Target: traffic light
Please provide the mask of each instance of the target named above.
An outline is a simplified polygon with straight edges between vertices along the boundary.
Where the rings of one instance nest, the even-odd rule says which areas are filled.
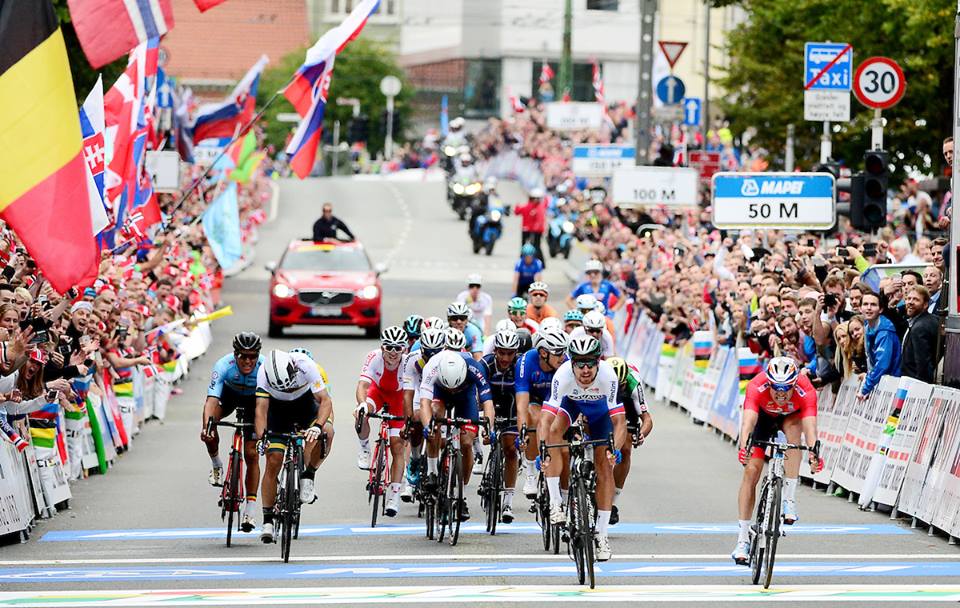
[[[368,141],[369,135],[369,118],[365,115],[360,115],[350,121],[348,129],[348,141],[351,143],[364,142]]]
[[[869,150],[864,155],[864,171],[854,179],[851,185],[851,223],[857,230],[873,230],[878,229],[886,225],[888,172],[889,159],[887,151],[877,150]]]

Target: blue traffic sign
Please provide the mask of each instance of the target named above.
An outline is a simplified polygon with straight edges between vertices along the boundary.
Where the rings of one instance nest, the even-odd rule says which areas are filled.
[[[656,92],[657,96],[664,104],[669,105],[677,104],[684,98],[685,92],[685,86],[682,80],[672,75],[670,75],[660,80],[656,87]]]
[[[804,49],[804,73],[803,82],[805,90],[822,90],[849,91],[852,85],[853,65],[853,50],[851,45],[846,43],[824,43],[806,42]]]
[[[689,126],[696,126],[700,124],[701,120],[701,98],[687,98],[682,101],[683,113],[683,124]]]

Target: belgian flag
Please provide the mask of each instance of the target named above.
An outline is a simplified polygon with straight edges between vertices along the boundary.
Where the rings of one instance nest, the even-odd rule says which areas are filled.
[[[92,268],[99,257],[92,232],[79,118],[64,40],[54,9],[49,0],[0,0],[0,215],[16,233],[53,287],[61,293],[79,282]]]

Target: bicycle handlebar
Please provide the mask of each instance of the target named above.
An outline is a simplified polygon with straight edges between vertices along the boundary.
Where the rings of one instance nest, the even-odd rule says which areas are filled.
[[[380,419],[386,421],[406,421],[406,418],[402,416],[397,416],[385,413],[374,413],[368,412],[367,415],[368,418],[373,418]]]
[[[820,443],[819,439],[814,446],[807,446],[799,444],[794,444],[751,439],[747,445],[747,450],[753,447],[768,447],[781,452],[794,449],[798,450],[811,452],[819,457]]]
[[[612,454],[614,450],[614,444],[613,433],[609,433],[606,439],[589,440],[585,441],[582,439],[583,433],[577,433],[568,443],[554,444],[547,444],[541,440],[540,447],[541,459],[546,460],[546,450],[550,449],[565,448],[583,448],[591,446],[596,446],[605,445]]]

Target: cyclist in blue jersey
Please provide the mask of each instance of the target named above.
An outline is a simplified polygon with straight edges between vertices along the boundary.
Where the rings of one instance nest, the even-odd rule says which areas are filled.
[[[521,341],[514,329],[507,329],[496,333],[494,337],[494,351],[482,358],[480,362],[486,379],[491,389],[496,415],[511,421],[500,437],[504,458],[503,470],[504,489],[500,520],[509,524],[514,520],[512,508],[518,470],[518,453],[515,440],[518,433],[516,418],[515,375],[515,365]]]
[[[476,325],[469,323],[470,311],[469,307],[463,303],[456,302],[449,305],[447,309],[447,319],[449,326],[461,331],[466,339],[466,351],[473,355],[475,360],[479,360],[483,355],[483,337],[482,332]]]
[[[420,348],[419,341],[423,326],[423,317],[416,314],[412,314],[407,317],[403,324],[403,328],[406,333],[407,337],[408,352],[412,352]]]
[[[211,374],[211,379],[203,409],[201,429],[201,439],[206,445],[212,468],[209,477],[210,485],[222,486],[223,466],[219,456],[219,437],[216,425],[209,436],[206,431],[207,421],[211,417],[218,422],[236,410],[238,421],[253,422],[256,403],[257,374],[263,361],[261,354],[261,339],[256,333],[243,332],[236,335],[233,341],[233,353],[225,355],[216,362]],[[244,447],[246,500],[241,521],[241,528],[245,533],[253,530],[258,485],[260,475],[259,458],[256,445],[256,436],[251,426],[244,430]]]
[[[604,305],[606,316],[610,317],[625,304],[626,300],[620,290],[611,282],[602,278],[603,264],[598,260],[588,260],[585,265],[585,271],[587,280],[579,284],[571,293],[567,300],[568,308],[576,308],[576,297],[586,294],[591,295]],[[617,297],[616,302],[611,306],[611,297]]]
[[[527,243],[521,249],[521,256],[515,265],[513,287],[514,297],[523,297],[527,292],[531,284],[535,282],[540,281],[544,265],[542,261],[536,257],[536,248],[531,244]]]
[[[522,434],[520,438],[525,447],[524,461],[526,472],[526,477],[523,488],[524,495],[531,500],[537,494],[537,480],[535,464],[538,450],[538,430],[541,406],[549,398],[551,383],[555,372],[564,361],[567,344],[567,336],[561,329],[552,327],[538,332],[535,337],[535,348],[525,353],[516,363],[515,377],[516,402],[518,423],[534,432],[532,437]]]

